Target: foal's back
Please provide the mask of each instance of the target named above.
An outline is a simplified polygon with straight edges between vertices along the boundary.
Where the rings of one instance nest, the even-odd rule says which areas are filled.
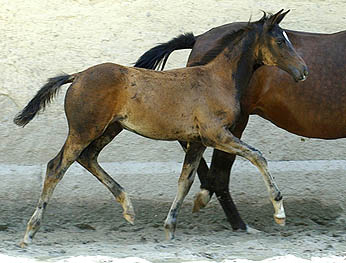
[[[200,105],[204,106],[215,97],[217,88],[211,86],[211,73],[204,67],[185,68],[161,72],[150,70],[127,67],[111,63],[105,63],[90,68],[78,74],[76,79],[67,94],[65,103],[66,113],[70,128],[80,134],[91,129],[96,129],[95,122],[99,125],[100,129],[115,121],[119,122],[124,128],[150,138],[164,140],[182,140],[189,141],[198,140],[199,134],[196,119],[199,113]],[[95,130],[96,134],[101,131]]]

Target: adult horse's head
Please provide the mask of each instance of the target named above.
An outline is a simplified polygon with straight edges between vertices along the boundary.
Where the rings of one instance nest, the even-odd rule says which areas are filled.
[[[280,28],[279,24],[289,11],[282,13],[283,9],[276,14],[268,16],[264,12],[264,16],[258,21],[251,24],[257,28],[259,35],[257,50],[257,56],[258,62],[267,65],[276,66],[289,73],[293,77],[295,81],[301,81],[305,80],[308,74],[308,69],[303,59],[298,55],[287,36],[284,30]]]

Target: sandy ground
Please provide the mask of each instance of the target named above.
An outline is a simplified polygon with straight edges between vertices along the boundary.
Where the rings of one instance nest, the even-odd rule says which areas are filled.
[[[153,142],[125,132],[100,155],[105,168],[131,195],[137,215],[136,224],[132,227],[121,217],[121,209],[104,187],[80,167],[73,166],[57,189],[50,203],[41,229],[31,247],[22,250],[17,246],[24,233],[26,223],[33,211],[39,196],[46,163],[57,153],[65,138],[67,129],[63,109],[64,90],[48,110],[24,129],[12,125],[13,116],[24,106],[46,79],[62,72],[73,73],[95,64],[110,61],[130,66],[145,51],[157,43],[167,41],[178,34],[190,31],[198,34],[219,25],[235,21],[247,21],[252,14],[254,20],[259,18],[261,9],[274,12],[286,7],[292,10],[282,24],[285,28],[314,32],[333,32],[345,29],[346,15],[346,1],[323,0],[211,1],[178,0],[174,1],[122,0],[54,0],[42,1],[0,0],[0,30],[2,37],[0,44],[0,139],[0,262],[122,262],[127,263],[140,262],[247,262],[251,260],[270,262],[343,262],[346,250],[345,171],[346,148],[345,139],[333,141],[312,140],[289,134],[258,118],[252,117],[243,139],[260,149],[270,161],[270,168],[283,192],[288,219],[286,227],[282,228],[274,224],[272,217],[273,212],[259,173],[246,162],[238,162],[232,175],[232,190],[242,216],[257,233],[238,233],[231,230],[216,200],[198,214],[191,214],[193,194],[198,191],[198,182],[195,183],[183,207],[179,219],[176,241],[165,241],[162,225],[174,196],[183,153],[175,142]],[[168,64],[169,68],[184,66],[188,52],[180,51],[172,55]]]
[[[110,193],[78,165],[73,166],[55,192],[47,211],[41,230],[37,235],[34,244],[24,250],[17,246],[24,232],[27,219],[31,216],[38,197],[44,172],[44,166],[22,166],[10,165],[1,167],[1,177],[3,182],[7,182],[0,194],[2,202],[0,218],[0,255],[6,255],[23,262],[30,259],[54,261],[75,259],[79,256],[90,256],[80,262],[117,262],[117,258],[138,257],[153,262],[180,262],[202,260],[217,262],[235,259],[260,260],[281,256],[285,258],[289,255],[308,260],[315,257],[329,258],[335,255],[335,262],[342,262],[345,255],[346,237],[346,216],[344,206],[346,193],[344,176],[346,161],[269,162],[270,166],[285,195],[285,207],[288,218],[286,227],[276,226],[272,218],[273,209],[267,197],[264,185],[256,169],[244,161],[238,161],[233,174],[233,193],[241,213],[248,224],[259,232],[253,233],[233,232],[216,200],[212,200],[209,206],[198,214],[191,214],[193,194],[199,190],[196,182],[181,211],[178,222],[177,237],[175,241],[165,241],[163,223],[175,193],[177,177],[181,164],[177,163],[104,163],[103,165],[130,193],[136,212],[136,223],[132,226],[123,219],[120,205],[116,203]],[[105,261],[101,258],[89,258],[92,256],[105,256],[114,261]],[[320,184],[323,177],[328,178],[328,185]],[[287,262],[280,258],[277,262]],[[127,170],[126,175],[120,170]]]

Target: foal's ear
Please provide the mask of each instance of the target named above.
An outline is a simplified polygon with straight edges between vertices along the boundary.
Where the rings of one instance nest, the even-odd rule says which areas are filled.
[[[277,24],[279,24],[283,19],[290,11],[291,10],[287,10],[287,11],[279,15],[278,16],[275,22]]]
[[[281,9],[280,11],[273,15],[272,15],[268,21],[268,24],[272,25],[279,24],[287,14],[287,13],[291,11],[289,10],[283,13],[281,12],[285,9]]]

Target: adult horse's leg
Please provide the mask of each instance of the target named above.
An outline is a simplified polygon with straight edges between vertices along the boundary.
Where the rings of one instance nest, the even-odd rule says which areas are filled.
[[[246,144],[239,139],[234,136],[230,131],[221,125],[212,125],[201,125],[206,128],[201,129],[201,137],[205,139],[204,144],[215,148],[222,151],[227,152],[231,154],[236,154],[241,156],[247,159],[254,165],[258,168],[262,175],[268,191],[270,199],[273,205],[274,209],[274,218],[276,222],[281,225],[284,225],[285,221],[285,214],[283,206],[282,196],[279,189],[276,184],[273,178],[270,174],[268,170],[267,163],[265,159],[259,151]]]
[[[120,185],[110,176],[105,172],[99,164],[97,160],[99,154],[104,147],[113,140],[113,138],[119,134],[123,130],[119,123],[113,122],[115,123],[110,124],[102,135],[89,144],[87,148],[83,150],[79,157],[76,161],[79,163],[91,173],[103,184],[108,188],[118,202],[122,205],[123,209],[123,215],[126,220],[132,224],[134,223],[135,213],[132,204],[128,195]]]
[[[20,244],[21,247],[25,247],[27,245],[31,243],[33,238],[40,227],[42,219],[48,203],[51,197],[56,186],[63,177],[66,171],[72,163],[76,160],[83,149],[87,146],[89,142],[84,141],[81,139],[76,139],[79,137],[71,136],[70,133],[64,145],[56,157],[49,162],[47,166],[46,174],[41,195],[39,200],[35,211],[28,223],[27,226],[23,241]]]
[[[227,219],[231,225],[233,230],[246,230],[247,226],[242,219],[231,196],[229,188],[230,176],[231,169],[235,160],[236,155],[214,149],[210,169],[207,174],[203,172],[200,173],[200,169],[198,169],[198,174],[201,181],[201,191],[197,194],[195,198],[193,211],[196,212],[205,207],[210,200],[214,191],[226,215]],[[234,136],[240,139],[245,128],[248,122],[248,115],[239,119],[233,131]]]
[[[205,151],[206,147],[200,143],[191,143],[187,148],[185,157],[184,162],[181,173],[178,183],[178,190],[175,198],[172,204],[164,224],[167,239],[173,239],[175,231],[177,221],[177,217],[181,206],[193,182],[197,168],[204,151]]]

